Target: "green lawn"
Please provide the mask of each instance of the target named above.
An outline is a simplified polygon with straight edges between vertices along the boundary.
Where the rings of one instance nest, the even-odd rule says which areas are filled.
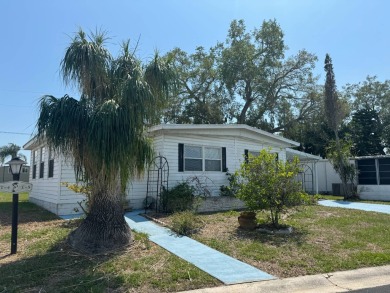
[[[175,291],[221,285],[219,281],[186,262],[148,241],[143,234],[133,234],[135,239],[133,245],[126,250],[107,255],[103,255],[91,257],[79,254],[68,247],[65,241],[67,234],[76,227],[78,221],[65,221],[27,201],[27,195],[22,195],[20,201],[18,244],[18,251],[16,255],[10,256],[11,214],[11,205],[12,195],[0,194],[0,292],[135,292],[156,292]]]
[[[291,212],[284,222],[295,229],[291,235],[273,235],[261,233],[257,231],[245,231],[239,228],[237,222],[238,212],[229,212],[204,215],[199,215],[203,228],[191,237],[222,252],[259,268],[278,277],[291,277],[310,274],[325,273],[335,271],[390,264],[390,215],[370,212],[325,207],[316,205],[301,208]],[[257,213],[260,220],[265,221],[267,215],[263,213]],[[159,219],[169,224],[171,217]]]
[[[8,256],[10,247],[11,195],[0,194],[0,292],[161,292],[186,290],[221,285],[220,282],[186,262],[148,241],[144,235],[134,233],[134,243],[128,249],[107,255],[93,256],[82,255],[68,247],[65,240],[68,233],[77,226],[77,221],[65,221],[27,201],[27,195],[21,195],[18,255]],[[314,205],[300,208],[291,212],[284,222],[294,227],[294,232],[290,235],[272,235],[238,229],[237,217],[239,213],[235,211],[201,215],[202,229],[193,235],[195,239],[278,277],[287,277],[390,264],[390,215],[376,213],[325,207]],[[265,213],[258,213],[258,218],[265,220]],[[170,216],[161,219],[169,224]]]

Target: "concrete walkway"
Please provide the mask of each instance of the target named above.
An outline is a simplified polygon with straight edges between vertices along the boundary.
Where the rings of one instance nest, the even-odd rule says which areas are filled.
[[[139,215],[140,211],[134,211],[125,214],[125,219],[131,228],[139,232],[147,233],[151,241],[192,264],[226,284],[234,284],[274,279],[274,277],[258,269],[240,261],[217,251],[190,238],[183,236],[179,237],[170,230],[160,226],[149,220]]]
[[[382,266],[380,267],[366,268],[355,270],[330,273],[282,279],[272,280],[268,281],[217,287],[200,289],[181,292],[192,293],[264,293],[295,293],[300,292],[311,293],[324,293],[347,292],[354,290],[390,285],[390,266]],[[387,287],[382,291],[375,292],[389,292]],[[366,293],[371,291],[362,291]]]
[[[366,211],[376,212],[390,214],[390,205],[379,204],[365,203],[351,202],[347,201],[335,200],[321,200],[318,202],[320,206],[321,205],[329,207],[336,207],[341,208],[354,209]]]

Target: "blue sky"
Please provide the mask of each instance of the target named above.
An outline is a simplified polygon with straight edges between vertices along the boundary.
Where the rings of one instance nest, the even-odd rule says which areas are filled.
[[[129,38],[134,46],[140,38],[137,55],[146,62],[157,48],[162,54],[176,47],[192,53],[197,46],[208,48],[225,39],[230,22],[234,19],[244,19],[248,29],[258,28],[264,19],[276,19],[285,33],[285,43],[289,48],[287,56],[295,54],[302,48],[317,55],[319,59],[316,69],[322,83],[324,79],[323,63],[326,53],[330,54],[333,60],[337,84],[339,88],[348,83],[356,83],[365,79],[367,75],[377,75],[380,81],[389,79],[390,59],[390,19],[388,15],[390,8],[390,1],[386,0],[293,0],[191,0],[152,0],[94,1],[80,0],[56,1],[40,1],[16,0],[0,2],[0,23],[2,30],[0,53],[0,146],[13,142],[21,146],[29,140],[29,135],[4,133],[11,132],[30,134],[34,132],[38,111],[38,101],[43,94],[51,94],[58,97],[69,94],[77,98],[77,92],[64,86],[59,75],[59,64],[74,32],[80,27],[87,31],[92,31],[98,28],[108,31],[111,38],[107,44],[114,56],[118,51],[120,42]]]

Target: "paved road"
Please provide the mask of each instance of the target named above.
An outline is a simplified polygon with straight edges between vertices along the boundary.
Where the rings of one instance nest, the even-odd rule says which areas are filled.
[[[348,292],[355,293],[386,293],[390,292],[390,285],[384,285],[386,286],[381,286],[369,288],[362,289],[350,291]]]

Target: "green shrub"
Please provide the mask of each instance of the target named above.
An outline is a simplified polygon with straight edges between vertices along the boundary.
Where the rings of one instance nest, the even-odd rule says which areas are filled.
[[[239,187],[239,185],[237,181],[236,174],[227,172],[226,174],[228,178],[226,179],[229,181],[229,185],[228,186],[224,185],[220,186],[220,196],[224,196],[235,197],[238,191]]]
[[[134,233],[134,239],[135,241],[139,241],[139,243],[141,243],[144,248],[145,249],[149,250],[151,248],[151,244],[149,239],[149,235],[146,233],[140,232],[136,232],[138,233]]]
[[[280,216],[287,208],[300,205],[307,201],[307,195],[302,190],[301,183],[296,180],[296,176],[300,170],[298,157],[290,162],[277,160],[275,155],[266,150],[262,150],[258,157],[250,156],[248,161],[243,163],[240,168],[236,173],[240,181],[240,189],[238,190],[237,197],[244,201],[249,210],[253,211],[260,210],[270,210],[270,219],[273,226],[278,227]]]
[[[169,190],[164,189],[160,197],[160,201],[161,199],[160,205],[165,212],[178,212],[188,210],[192,208],[193,206],[195,195],[194,197],[195,188],[186,182],[182,182]]]
[[[181,212],[175,213],[172,216],[172,222],[171,226],[172,230],[178,234],[187,236],[192,234],[193,233],[201,227],[201,223],[200,220],[193,211],[185,211]]]

